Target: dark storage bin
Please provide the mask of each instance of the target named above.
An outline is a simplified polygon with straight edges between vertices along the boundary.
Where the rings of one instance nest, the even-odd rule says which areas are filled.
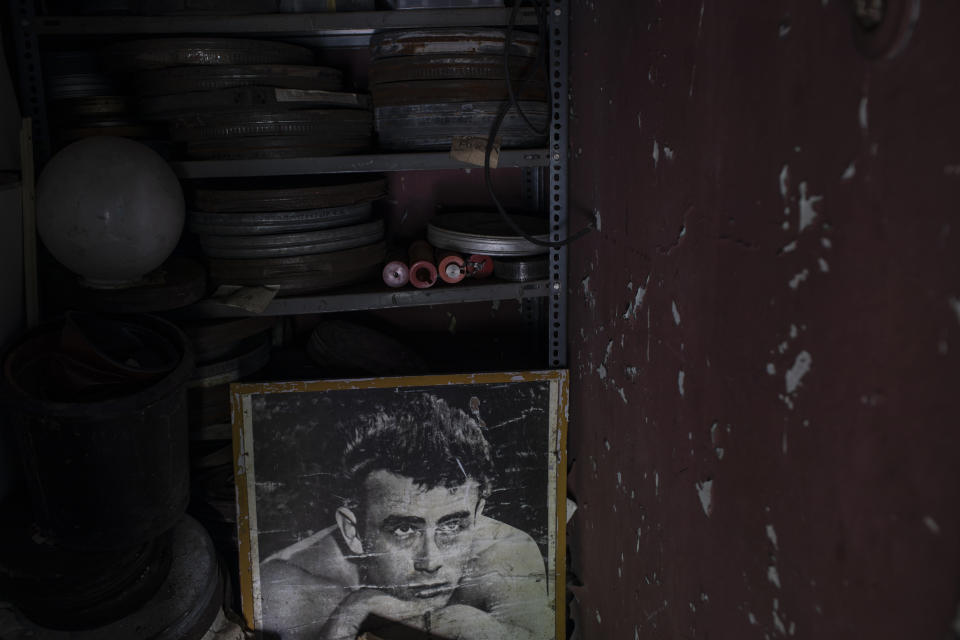
[[[121,367],[144,362],[155,344],[163,345],[170,369],[144,366],[152,374],[131,383],[102,387],[117,390],[113,397],[101,389],[79,401],[63,401],[61,384],[49,382],[57,388],[44,389],[38,362],[51,357],[58,358],[65,323],[62,319],[29,332],[10,352],[4,362],[4,391],[25,472],[27,485],[38,526],[61,547],[89,551],[125,549],[148,541],[174,526],[185,510],[189,496],[188,422],[185,385],[194,370],[194,356],[185,335],[173,324],[151,316],[94,316],[86,313],[82,322],[103,340],[103,328],[116,328],[144,344],[136,360],[110,360]],[[116,359],[118,353],[107,353],[103,356]]]

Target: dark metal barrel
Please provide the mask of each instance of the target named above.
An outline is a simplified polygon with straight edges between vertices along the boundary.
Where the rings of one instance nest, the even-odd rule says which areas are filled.
[[[62,355],[64,321],[54,322],[29,332],[9,353],[4,364],[4,389],[25,470],[26,482],[38,526],[60,546],[80,550],[111,550],[129,548],[148,541],[173,527],[185,510],[189,497],[188,423],[185,385],[194,371],[194,358],[188,339],[175,325],[150,315],[116,316],[86,314],[83,320],[89,330],[101,334],[85,346],[99,366],[97,340],[111,342],[107,328],[132,337],[139,350],[125,360],[122,349],[99,357],[114,369],[98,376],[106,378],[117,373],[119,384],[103,385],[80,401],[64,401],[61,383],[44,381],[50,374],[38,364],[51,357],[69,360],[73,378],[98,370],[86,361],[76,366],[74,354]],[[165,360],[169,366],[150,369],[150,358]]]

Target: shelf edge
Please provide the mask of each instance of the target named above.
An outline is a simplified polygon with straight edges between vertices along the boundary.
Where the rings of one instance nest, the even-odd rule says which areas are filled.
[[[362,173],[430,170],[483,169],[480,167],[451,159],[447,152],[420,152],[298,158],[241,160],[217,160],[173,161],[169,163],[179,178],[186,179],[322,174],[327,173]],[[550,159],[547,149],[501,150],[498,168],[515,168],[547,166]]]
[[[501,282],[463,287],[457,286],[448,286],[426,289],[403,289],[358,293],[337,293],[325,295],[278,298],[272,301],[266,310],[260,314],[225,305],[212,299],[203,300],[185,309],[201,317],[209,318],[226,317],[299,315],[414,307],[489,301],[547,297],[550,293],[550,283],[546,279],[526,282]]]
[[[108,16],[37,16],[29,26],[35,34],[45,36],[188,34],[226,34],[302,36],[321,35],[339,31],[354,31],[397,28],[457,27],[478,26],[507,26],[511,9],[503,8],[465,8],[461,9],[436,9],[390,10],[365,12],[289,13],[242,15]],[[533,8],[522,8],[519,12],[517,26],[537,26],[537,19]]]

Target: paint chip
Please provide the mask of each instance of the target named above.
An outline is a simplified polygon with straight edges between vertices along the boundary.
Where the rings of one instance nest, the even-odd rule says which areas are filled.
[[[843,173],[841,177],[842,180],[847,181],[851,179],[855,176],[856,172],[855,162],[851,162],[846,168]]]
[[[955,313],[957,317],[958,322],[960,322],[960,299],[952,296],[949,299],[949,303],[951,307]]]
[[[778,547],[778,539],[775,530],[774,526],[771,524],[766,524],[766,535],[773,545],[776,550]]]
[[[712,486],[713,482],[712,480],[707,480],[701,483],[696,483],[696,488],[703,511],[708,518],[712,514],[713,506],[712,504],[713,492]]]
[[[748,612],[747,616],[749,621],[751,625],[757,625],[758,622],[756,617],[752,612]]]
[[[642,130],[642,116],[641,112],[637,112],[637,118],[638,130]]]
[[[596,370],[599,377],[602,380],[606,378],[607,374],[606,364],[611,354],[613,346],[613,341],[612,339],[608,341],[605,354],[603,360],[600,365],[598,365]]]
[[[650,275],[649,273],[643,287],[638,285],[633,301],[628,306],[622,317],[624,319],[628,319],[632,316],[635,317],[642,306],[649,282],[651,273]],[[628,288],[632,288],[632,281],[628,287]]]
[[[766,371],[768,375],[775,375],[776,371],[775,365],[772,363],[767,363],[766,367]]]
[[[818,265],[821,272],[825,273],[829,272],[829,266],[827,262],[822,258],[818,258]]]
[[[788,193],[789,168],[787,164],[784,164],[780,172],[779,177],[779,189],[781,197],[785,200],[787,199]]]
[[[832,247],[832,243],[830,239],[825,237],[821,239],[821,244],[824,248],[829,249],[833,248]]]
[[[935,535],[939,535],[941,530],[938,524],[930,515],[924,517],[923,521],[926,527]]]
[[[789,253],[795,250],[797,246],[797,241],[792,241],[781,248],[781,253]]]
[[[674,152],[670,147],[664,146],[663,149],[664,155],[667,160],[671,160],[671,162],[674,158]]]
[[[817,215],[817,211],[814,209],[814,205],[823,200],[823,197],[819,195],[812,195],[808,197],[808,187],[806,181],[799,183],[800,199],[800,209],[799,230],[801,233],[804,229],[812,224]]]
[[[781,588],[781,584],[780,580],[776,566],[768,566],[767,574],[768,580],[779,589]]]
[[[793,366],[785,374],[785,378],[786,392],[789,394],[794,393],[799,386],[803,377],[809,372],[812,364],[812,356],[806,351],[801,351],[796,357]]]
[[[658,142],[654,139],[653,145],[652,156],[655,168],[657,167],[659,159],[659,146]]]
[[[798,273],[790,280],[788,284],[790,288],[795,290],[798,289],[800,283],[804,281],[808,278],[809,274],[809,269],[805,269]]]
[[[602,231],[602,222],[601,215],[599,209],[595,208],[593,212],[595,220],[595,227],[597,231]]]
[[[672,300],[672,312],[675,324],[679,326],[681,322],[681,319],[676,302]]]
[[[602,623],[602,619],[599,611],[597,608],[596,613],[596,618],[598,623]]]
[[[772,611],[773,622],[775,627],[782,635],[786,635],[787,631],[785,626],[783,622],[776,611]]]
[[[590,309],[595,309],[596,305],[596,301],[593,293],[590,289],[590,276],[585,276],[581,281],[581,287],[583,291],[584,298],[588,305]]]
[[[685,374],[683,370],[678,371],[678,388],[680,396],[683,397],[685,393],[684,386],[684,382]]]

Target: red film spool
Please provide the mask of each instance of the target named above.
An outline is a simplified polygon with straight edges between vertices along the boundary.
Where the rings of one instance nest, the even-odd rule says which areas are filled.
[[[467,258],[466,262],[467,276],[478,278],[486,278],[493,274],[494,268],[494,263],[492,257],[484,255],[474,254]]]
[[[451,284],[460,282],[465,278],[467,273],[465,260],[461,256],[454,254],[443,257],[440,261],[438,267],[439,276],[443,281]]]
[[[429,261],[422,260],[412,263],[409,272],[409,281],[415,288],[428,288],[433,286],[436,282],[438,278],[437,268]]]
[[[416,240],[408,247],[408,254],[410,259],[409,278],[410,284],[417,288],[428,288],[434,285],[439,277],[433,258],[435,249],[425,240]]]

